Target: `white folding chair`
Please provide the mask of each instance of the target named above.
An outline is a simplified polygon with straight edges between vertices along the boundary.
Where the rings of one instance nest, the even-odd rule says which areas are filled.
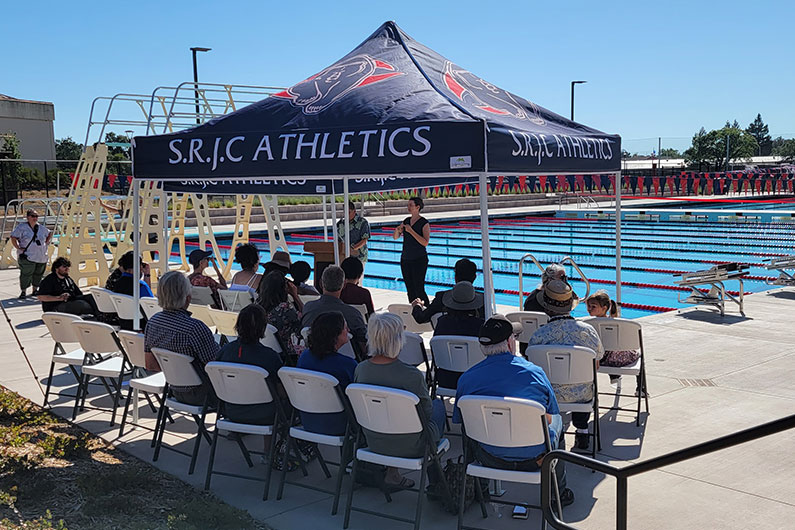
[[[216,328],[218,333],[222,335],[222,344],[235,340],[237,336],[237,332],[235,328],[237,320],[238,314],[228,311],[216,309],[209,307],[208,310],[211,318]]]
[[[617,318],[606,318],[589,318],[584,321],[594,327],[601,340],[603,346],[606,351],[626,351],[631,350],[638,351],[640,355],[637,361],[631,365],[622,367],[615,367],[600,365],[597,372],[611,375],[621,375],[633,376],[637,378],[637,394],[636,425],[640,426],[641,400],[645,398],[645,409],[648,415],[649,407],[641,323],[633,320]],[[620,383],[615,394],[608,392],[602,394],[614,395],[618,398],[635,396],[621,393]],[[601,408],[610,410],[635,410],[617,406]]]
[[[104,323],[84,321],[73,321],[72,326],[83,350],[90,354],[101,357],[105,359],[94,364],[82,366],[81,372],[72,419],[75,420],[79,409],[84,409],[88,385],[90,377],[98,377],[113,398],[113,405],[110,426],[114,426],[117,408],[122,395],[122,383],[125,376],[130,376],[133,368],[128,359],[123,346],[112,326]],[[108,386],[108,380],[113,387]]]
[[[523,343],[528,343],[530,338],[538,328],[549,322],[549,316],[542,312],[524,311],[520,311],[516,312],[512,312],[505,315],[508,320],[522,324],[522,331],[517,338],[517,341]]]
[[[134,321],[136,315],[142,319],[143,315],[139,306],[136,306],[135,301],[133,296],[111,292],[109,296],[113,304],[120,319]]]
[[[192,304],[213,306],[216,303],[212,295],[212,290],[210,287],[196,286],[191,286],[191,302]]]
[[[116,313],[116,309],[110,297],[113,292],[107,289],[100,287],[92,287],[89,291],[95,301],[98,310],[103,313],[107,313],[111,314]]]
[[[343,528],[347,529],[349,523],[351,510],[414,524],[415,530],[419,530],[425,493],[427,465],[431,464],[437,466],[441,482],[448,498],[449,491],[440,463],[440,455],[450,448],[449,440],[443,437],[434,448],[430,443],[429,421],[419,406],[419,397],[409,391],[364,384],[351,384],[345,389],[358,425],[365,429],[378,433],[398,435],[425,432],[426,447],[423,456],[416,458],[396,457],[377,453],[368,448],[360,448],[358,437],[355,444],[352,469]],[[414,519],[393,516],[380,512],[352,506],[354,490],[353,479],[356,475],[357,465],[359,461],[402,469],[420,471],[419,497]],[[388,502],[391,497],[386,493]]]
[[[234,434],[249,467],[253,467],[248,451],[240,437],[241,434],[272,436],[268,457],[263,500],[267,500],[272,471],[272,464],[276,439],[275,434],[282,420],[277,413],[272,425],[247,424],[235,422],[226,418],[224,412],[225,404],[246,405],[265,405],[276,401],[275,392],[267,382],[268,371],[261,367],[237,363],[220,362],[214,361],[205,365],[205,370],[219,400],[219,406],[212,441],[204,489],[209,490],[212,474],[218,474],[253,480],[262,480],[254,477],[223,472],[213,471],[219,431],[223,430]]]
[[[45,393],[44,406],[47,406],[51,385],[56,364],[67,366],[78,382],[80,381],[80,375],[75,367],[91,362],[92,360],[82,348],[66,349],[67,345],[80,344],[71,322],[83,320],[80,316],[65,313],[53,312],[47,312],[41,316],[55,344],[52,355]]]
[[[424,341],[420,335],[412,332],[404,331],[403,334],[404,339],[403,346],[399,354],[398,359],[407,364],[417,367],[424,366],[427,380],[430,388],[432,380],[432,371],[431,366],[425,346]]]
[[[210,307],[211,306],[198,304],[191,303],[188,308],[188,310],[191,314],[192,317],[204,323],[215,335],[216,331],[215,324],[209,311]]]
[[[412,308],[411,304],[390,304],[387,308],[388,312],[398,315],[401,319],[403,323],[405,331],[417,333],[432,332],[433,328],[430,323],[419,324],[414,319],[412,315]]]
[[[367,307],[365,304],[350,304],[350,305],[358,310],[362,315],[365,320],[365,322],[367,321],[369,317]]]
[[[598,387],[596,373],[596,354],[592,349],[580,346],[550,345],[530,345],[525,352],[526,359],[542,368],[552,385],[592,383],[594,385],[592,398],[589,402],[575,403],[569,403],[558,401],[560,412],[593,413],[593,430],[588,435],[593,439],[592,448],[592,457],[596,458],[596,451],[601,449],[599,414]]]
[[[291,367],[282,367],[277,374],[293,408],[293,412],[288,425],[294,425],[296,411],[317,414],[331,414],[349,412],[338,380],[333,376],[323,373]],[[341,448],[340,454],[344,456],[349,454],[355,430],[352,430],[349,422],[344,435],[340,436],[322,434],[308,431],[301,426],[289,427],[287,439],[288,452],[292,446],[292,438],[318,444]],[[290,482],[290,484],[328,493],[334,493],[334,498],[331,515],[336,515],[338,507],[343,477],[348,461],[340,461],[338,468],[335,490],[331,492],[302,483]],[[287,466],[283,466],[276,500],[281,500],[286,479]],[[318,452],[319,461],[326,478],[331,478],[330,473],[322,455]]]
[[[169,411],[177,411],[192,417],[198,428],[191,457],[188,474],[193,474],[201,442],[203,436],[210,444],[211,440],[204,422],[208,409],[207,397],[202,405],[191,405],[169,396],[169,386],[194,387],[203,385],[203,381],[197,372],[193,364],[193,357],[153,346],[152,351],[165,376],[166,381],[161,398],[157,421],[155,428],[155,439],[153,461],[158,460]],[[170,449],[187,456],[187,454],[170,447]]]
[[[165,386],[165,376],[163,372],[156,372],[150,375],[146,374],[146,356],[144,344],[144,334],[125,330],[117,332],[133,368],[133,376],[128,383],[128,392],[120,425],[119,437],[123,436],[128,412],[131,401],[133,402],[133,424],[138,425],[139,392],[144,394],[154,414],[158,412],[148,395],[153,394],[159,397],[163,393]]]
[[[475,477],[475,492],[480,505],[483,518],[487,518],[487,512],[480,483],[480,479],[527,484],[541,485],[541,471],[522,471],[498,469],[486,466],[474,461],[474,457],[470,453],[472,442],[503,448],[512,448],[534,446],[544,444],[547,452],[552,451],[545,408],[540,404],[532,400],[508,397],[471,396],[461,396],[457,403],[462,417],[462,432],[464,452],[464,467],[461,479],[464,485],[467,476]],[[559,496],[557,478],[553,472],[553,493],[558,514],[562,513]],[[458,514],[458,529],[463,529],[464,498],[465,488],[462,488]],[[490,502],[512,505],[519,504],[499,500],[492,498]],[[528,506],[540,509],[540,501],[538,506]],[[545,521],[542,528],[546,528]]]
[[[238,312],[243,308],[255,301],[250,291],[234,290],[219,290],[218,292],[226,310],[233,312]]]
[[[298,295],[301,300],[303,304],[305,304],[309,302],[314,301],[320,298],[320,295]]]
[[[440,313],[436,313],[431,316],[430,319],[430,323],[434,331],[437,325],[438,321],[445,313],[441,312]]]
[[[431,352],[435,369],[436,387],[437,395],[450,398],[454,398],[456,394],[456,387],[442,386],[439,382],[439,370],[443,370],[460,375],[485,358],[477,338],[471,337],[438,335],[432,338],[430,342]]]
[[[163,309],[159,306],[158,299],[154,297],[144,297],[140,299],[140,304],[143,311],[147,319],[150,319],[156,314]]]
[[[284,349],[287,345],[282,345],[277,335],[278,331],[276,327],[270,324],[267,324],[265,336],[260,340],[261,344],[274,350],[277,353],[282,354],[286,353]]]

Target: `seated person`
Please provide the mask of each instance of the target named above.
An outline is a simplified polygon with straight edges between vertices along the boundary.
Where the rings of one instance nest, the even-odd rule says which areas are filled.
[[[610,318],[614,318],[618,316],[618,312],[616,304],[609,296],[605,290],[598,290],[586,299],[588,314],[593,317]],[[605,350],[604,355],[599,362],[601,366],[622,367],[633,365],[638,360],[640,353],[635,350],[625,350],[619,351]],[[609,375],[611,383],[615,383],[622,377],[619,375],[613,375]]]
[[[278,377],[277,372],[282,365],[281,358],[276,351],[260,343],[265,334],[267,325],[265,309],[256,304],[251,304],[241,309],[235,325],[238,338],[222,347],[216,360],[223,362],[237,363],[261,367],[268,371],[268,379],[273,392],[278,388]],[[225,417],[234,422],[263,425],[273,425],[277,410],[276,401],[265,404],[244,405],[225,403],[223,410]]]
[[[565,449],[562,422],[555,394],[551,384],[541,368],[514,354],[516,347],[515,337],[522,332],[522,324],[509,322],[503,315],[494,315],[479,329],[479,339],[485,359],[467,370],[459,379],[456,397],[456,404],[461,397],[470,395],[520,398],[532,400],[544,406],[549,427],[549,434],[552,448]],[[537,471],[546,450],[544,445],[505,448],[476,443],[474,448],[474,459],[489,467],[521,471]],[[574,495],[565,485],[564,462],[558,461],[556,468],[561,504],[566,505],[573,503]],[[456,405],[453,415],[453,423],[462,423],[461,410]]]
[[[71,261],[64,257],[59,257],[53,262],[50,274],[43,278],[38,288],[37,297],[42,303],[43,312],[49,312],[54,311],[79,315],[91,315],[96,316],[98,312],[92,296],[83,294],[78,286],[69,276]]]
[[[255,296],[262,277],[257,271],[259,267],[259,250],[253,243],[246,243],[239,246],[235,249],[235,261],[241,266],[242,270],[238,272],[232,277],[229,289],[232,290],[246,291]]]
[[[597,360],[605,354],[601,341],[595,329],[589,324],[574,319],[569,313],[577,305],[578,300],[569,284],[563,281],[554,279],[547,282],[542,293],[541,304],[550,319],[548,323],[536,330],[529,340],[529,345],[562,345],[587,347],[595,351]],[[583,383],[579,384],[553,384],[558,403],[568,403],[589,402],[593,397],[594,383]],[[577,449],[587,450],[589,445],[588,424],[591,412],[572,412],[572,422],[576,428],[575,445]]]
[[[322,275],[323,295],[318,299],[305,304],[302,313],[302,327],[310,327],[318,315],[331,311],[340,311],[345,318],[347,326],[353,336],[353,346],[358,358],[362,358],[366,350],[367,338],[367,327],[363,316],[357,309],[344,303],[340,298],[344,282],[344,272],[339,266],[331,265],[324,270]]]
[[[541,283],[525,299],[523,306],[523,311],[546,312],[540,302],[543,298],[543,290],[545,285],[551,280],[561,280],[567,282],[567,278],[565,270],[560,264],[554,263],[546,267],[541,277]],[[519,352],[523,355],[527,347],[527,343],[519,343]]]
[[[318,372],[329,374],[337,379],[341,390],[345,389],[354,379],[354,374],[357,364],[355,360],[338,352],[343,345],[348,342],[348,332],[343,315],[339,312],[333,311],[318,316],[313,322],[309,332],[308,343],[308,349],[303,352],[298,360],[297,367]],[[336,436],[345,435],[348,420],[346,413],[342,412],[334,414],[318,414],[301,412],[301,421],[305,429],[312,432]]]
[[[121,276],[115,281],[111,290],[116,293],[134,296],[134,283],[133,279],[134,265],[134,256],[133,251],[129,251],[120,257],[118,261],[118,268],[121,272]],[[143,278],[139,280],[139,297],[155,297],[147,282],[151,277],[149,264],[144,263],[140,258],[140,272]]]
[[[345,274],[345,282],[340,297],[343,302],[350,305],[365,305],[367,309],[367,317],[374,313],[374,308],[372,298],[370,291],[358,285],[362,277],[364,269],[362,261],[359,258],[351,256],[342,261],[341,266]]]
[[[298,289],[298,295],[320,295],[320,292],[313,286],[306,283],[312,271],[310,264],[305,261],[297,261],[291,265],[290,274]]]
[[[295,285],[287,280],[282,272],[274,271],[265,275],[260,284],[258,303],[266,312],[266,324],[272,324],[276,329],[278,338],[284,350],[286,360],[293,364],[303,349],[301,345],[301,335],[302,323],[300,310],[304,306],[297,295]],[[288,295],[293,297],[299,308],[297,311],[288,300]]]
[[[220,289],[227,289],[226,281],[218,267],[217,262],[210,251],[196,249],[190,253],[188,260],[195,270],[187,277],[191,286],[204,287],[209,287],[212,292],[212,297],[214,301],[213,307],[217,309],[223,308],[218,291]],[[211,262],[217,275],[218,281],[204,274],[204,270],[208,267]]]
[[[158,286],[158,301],[162,310],[154,315],[148,322],[145,329],[145,351],[150,352],[153,347],[161,348],[193,357],[193,364],[203,381],[203,385],[186,387],[178,386],[169,386],[169,391],[174,398],[182,402],[193,405],[203,405],[207,398],[215,400],[204,367],[208,362],[216,360],[219,348],[210,329],[202,322],[191,317],[187,309],[191,300],[191,284],[185,276],[178,271],[169,271],[160,278]]]
[[[376,385],[409,391],[418,396],[425,415],[429,420],[430,438],[429,442],[435,447],[443,433],[446,413],[443,402],[439,399],[431,400],[424,374],[414,367],[401,362],[398,358],[403,345],[403,322],[397,315],[386,313],[376,313],[370,319],[368,325],[368,351],[370,358],[357,366],[354,379],[356,383]],[[426,436],[421,432],[408,434],[381,434],[363,429],[369,449],[387,455],[408,458],[419,458],[425,453]],[[411,488],[413,482],[400,476],[395,469],[390,468],[386,479],[388,484]],[[429,471],[429,479],[434,482],[434,472]]]
[[[462,281],[457,283],[453,289],[444,293],[443,300],[446,311],[438,318],[433,336],[460,336],[477,337],[480,329],[484,322],[484,318],[477,313],[482,310],[484,305],[483,294],[475,291],[471,283],[467,281]],[[461,374],[437,367],[436,374],[437,381],[441,387],[454,389]]]
[[[452,289],[438,292],[429,306],[425,308],[423,302],[419,299],[412,300],[412,315],[415,321],[420,324],[430,322],[433,315],[445,312],[443,299],[445,294],[452,291]],[[467,281],[474,285],[477,273],[477,266],[470,260],[465,258],[457,261],[454,267],[454,277],[456,284],[462,281]],[[482,303],[477,314],[482,317],[485,315]]]
[[[271,272],[278,271],[285,275],[290,273],[292,263],[289,253],[282,251],[277,251],[272,254],[271,260],[263,265],[264,269],[263,276],[265,276]]]

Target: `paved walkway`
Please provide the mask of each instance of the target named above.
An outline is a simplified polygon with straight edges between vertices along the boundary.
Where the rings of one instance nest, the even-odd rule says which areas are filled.
[[[790,288],[746,297],[746,319],[733,312],[722,318],[710,310],[687,310],[642,318],[648,363],[651,414],[636,428],[631,414],[602,414],[603,446],[599,459],[616,465],[646,459],[795,412],[795,344],[792,340],[791,310],[795,305],[795,293]],[[790,477],[795,465],[795,432],[789,432],[630,479],[629,527],[640,529],[778,529],[788,527],[795,518],[795,484]],[[283,501],[261,501],[261,483],[218,476],[213,479],[212,490],[225,501],[242,508],[279,530],[298,528],[342,528],[342,514],[330,517],[331,496],[287,485]],[[575,504],[563,510],[566,521],[582,529],[602,529],[613,527],[615,483],[599,474],[569,467],[569,484],[576,496]],[[0,272],[0,292],[12,324],[23,343],[40,380],[46,375],[53,344],[40,318],[40,304],[15,300],[17,270],[4,270]],[[118,440],[118,428],[108,428],[109,413],[88,409],[78,417],[78,424],[146,461],[151,461],[150,439],[154,416],[142,406],[142,425]],[[41,403],[43,398],[7,326],[0,327],[1,384]],[[465,523],[493,529],[537,529],[541,519],[532,511],[528,522],[512,520],[509,508],[491,504],[487,521],[482,520],[476,507],[467,512]],[[188,457],[166,450],[155,465],[200,488],[203,483],[208,447],[203,445],[195,475],[187,476]],[[416,497],[409,493],[396,493],[391,505],[372,490],[363,489],[356,495],[356,503],[366,504],[373,510],[406,515],[412,514]],[[248,470],[234,444],[221,442],[215,469],[245,473],[252,477],[264,477],[264,466],[258,461]],[[189,451],[192,422],[178,418],[165,438],[165,444]],[[405,529],[409,526],[354,512],[351,523],[352,529]],[[429,503],[423,517],[423,528],[453,529],[456,519]],[[506,484],[505,498],[536,502],[537,489]],[[375,298],[376,307],[406,300],[403,294],[377,290]],[[54,398],[54,412],[67,418],[71,414],[71,397]],[[73,389],[73,379],[66,371],[57,371],[54,380],[55,389]],[[320,468],[313,464],[307,481],[331,489],[333,480],[320,480]],[[89,405],[106,407],[110,402],[95,391]],[[460,454],[460,440],[453,435],[451,456]],[[251,437],[248,446],[256,449],[260,441]]]

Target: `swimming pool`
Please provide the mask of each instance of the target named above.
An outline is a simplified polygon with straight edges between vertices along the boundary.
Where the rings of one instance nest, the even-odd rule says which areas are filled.
[[[675,222],[626,221],[622,223],[622,317],[633,318],[688,306],[677,301],[677,294],[687,295],[687,290],[674,285],[675,274],[707,268],[717,263],[738,261],[752,264],[744,292],[760,292],[771,288],[763,280],[770,275],[761,262],[771,257],[795,253],[795,243],[791,237],[793,225],[782,223]],[[615,296],[615,224],[613,220],[559,218],[527,216],[495,219],[490,222],[492,261],[497,304],[518,306],[518,260],[529,251],[544,265],[559,261],[566,256],[571,256],[591,281],[592,291],[603,289]],[[479,221],[433,222],[431,241],[428,250],[430,263],[426,279],[426,288],[431,298],[437,290],[449,289],[453,282],[453,266],[458,259],[467,257],[483,268]],[[401,243],[392,239],[392,228],[374,226],[369,246],[370,252],[365,271],[364,286],[405,291],[399,264]],[[293,259],[312,262],[312,256],[303,254],[303,242],[322,238],[322,231],[293,232],[286,236]],[[540,271],[531,263],[525,263],[524,292],[530,292],[540,281]],[[576,292],[581,296],[586,292],[584,284],[569,265],[569,274]],[[266,234],[251,234],[251,241],[267,249]],[[228,246],[231,238],[218,237],[220,246]],[[575,308],[575,316],[586,315],[585,307]],[[737,289],[737,282],[728,282],[727,289]],[[482,287],[482,276],[475,284]],[[265,262],[268,252],[264,250],[262,254]]]

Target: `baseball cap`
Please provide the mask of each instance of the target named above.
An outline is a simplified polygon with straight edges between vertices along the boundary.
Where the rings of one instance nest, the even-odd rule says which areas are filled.
[[[212,252],[198,249],[192,251],[189,255],[188,260],[191,265],[196,266],[204,259],[212,256]]]
[[[495,314],[482,325],[479,332],[479,343],[485,346],[497,344],[506,340],[512,335],[517,335],[523,331],[522,324],[509,321],[504,315],[499,314]]]

